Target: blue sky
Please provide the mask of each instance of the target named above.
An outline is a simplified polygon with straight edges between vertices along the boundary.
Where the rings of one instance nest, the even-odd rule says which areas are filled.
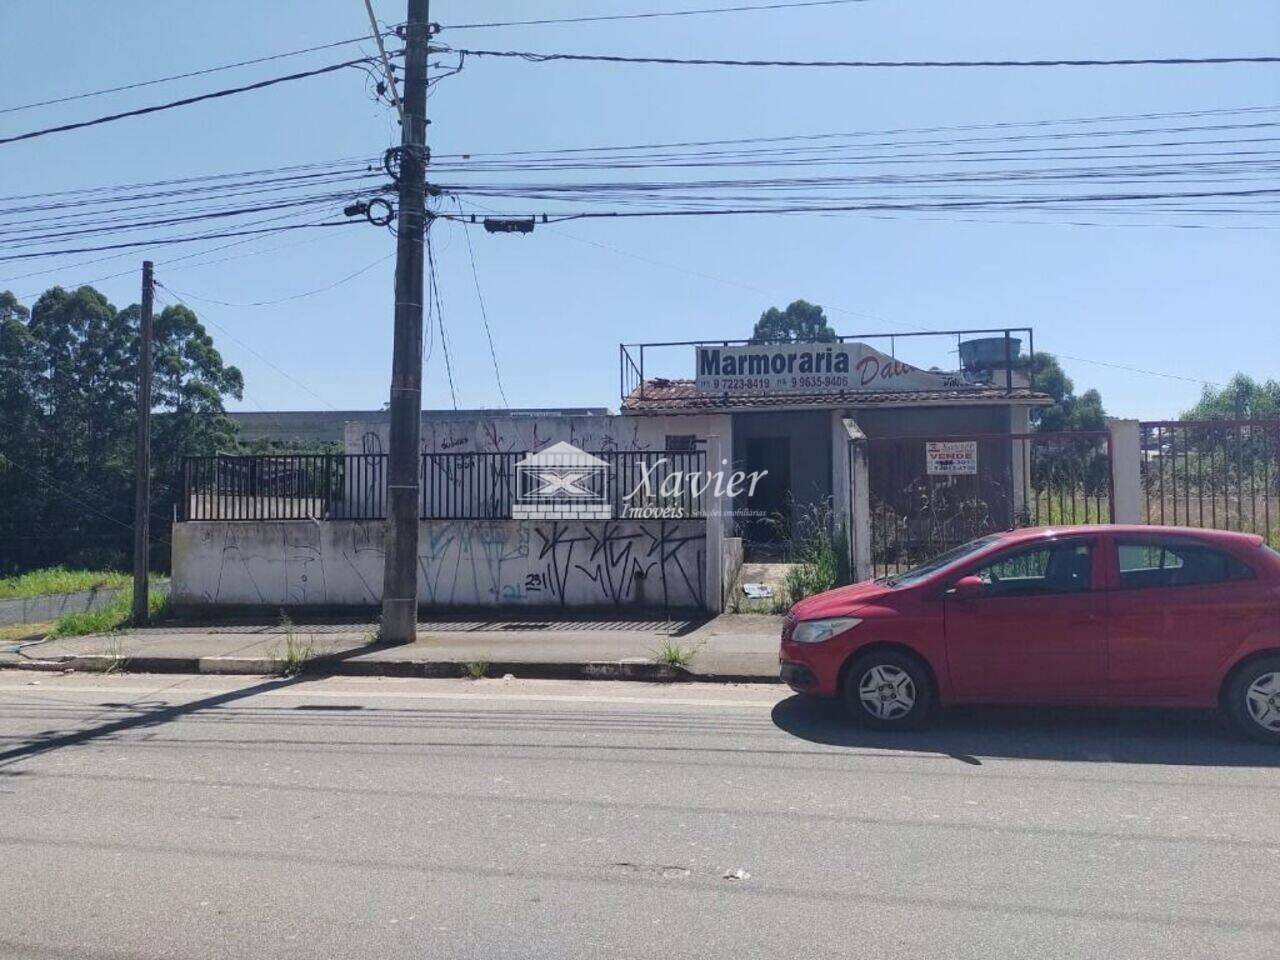
[[[1034,326],[1038,347],[1082,358],[1064,362],[1079,388],[1097,386],[1112,414],[1153,418],[1174,415],[1195,401],[1197,383],[1119,370],[1096,360],[1222,383],[1238,369],[1265,378],[1280,368],[1280,242],[1275,231],[835,217],[772,217],[572,222],[526,236],[471,235],[506,395],[513,405],[618,405],[617,343],[745,336],[762,309],[801,297],[824,305],[835,328],[844,333],[980,326]],[[432,93],[430,139],[435,153],[454,153],[920,127],[1280,104],[1280,68],[1268,66],[1007,70],[805,71],[528,63],[475,59]],[[439,39],[457,46],[713,57],[912,59],[1260,55],[1280,52],[1280,8],[1273,0],[1039,3],[993,0],[943,4],[914,0],[871,0],[858,4],[778,12],[445,33]],[[0,0],[0,108],[360,35],[368,26],[361,0],[167,0]],[[368,98],[363,77],[350,71],[180,110],[0,147],[0,195],[199,175],[378,153],[398,136],[388,110]],[[393,259],[323,294],[267,307],[197,306],[227,359],[246,372],[245,409],[378,408],[389,381]],[[370,227],[278,236],[226,252],[259,254],[206,265],[157,267],[159,279],[181,293],[239,303],[278,299],[321,287],[388,256],[395,242],[386,231]],[[500,404],[462,227],[440,223],[435,238],[459,406]],[[0,116],[0,136],[337,60],[334,52],[82,102]],[[621,0],[522,2],[436,0],[431,15],[439,23],[720,6],[719,0]],[[83,258],[0,264],[0,285],[22,296],[128,269],[140,252],[118,260],[9,280]],[[451,401],[439,350],[426,366],[425,404],[446,407]],[[137,300],[135,277],[99,284],[119,307]],[[381,18],[402,19],[403,0],[377,0]],[[669,358],[670,375],[692,371],[692,351]],[[899,349],[908,361],[941,362],[934,354]],[[157,262],[192,249],[149,251]]]

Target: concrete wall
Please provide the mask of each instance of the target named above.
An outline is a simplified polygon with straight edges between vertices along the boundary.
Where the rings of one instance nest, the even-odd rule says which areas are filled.
[[[422,521],[420,533],[419,603],[425,606],[547,606],[718,607],[720,597],[708,598],[708,584],[720,584],[720,558],[708,567],[705,526],[703,521]],[[172,597],[179,610],[211,606],[370,606],[381,602],[385,524],[359,521],[279,521],[255,523],[193,522],[174,524]]]

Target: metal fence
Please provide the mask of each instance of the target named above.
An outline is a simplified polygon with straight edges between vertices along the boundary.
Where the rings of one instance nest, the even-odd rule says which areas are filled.
[[[1149,524],[1205,527],[1258,533],[1273,545],[1280,545],[1280,420],[1157,421],[1141,422],[1141,472],[1145,519]]]
[[[876,576],[902,571],[950,548],[987,533],[1019,527],[1109,522],[1113,518],[1109,437],[1106,432],[1065,432],[955,436],[870,438],[867,448],[870,491],[872,567]],[[962,462],[950,462],[938,454],[952,451]]]
[[[559,496],[554,476],[584,491],[589,502],[610,505],[613,517],[621,518],[639,511],[665,511],[668,516],[695,517],[704,513],[705,454],[702,450],[660,451],[609,450],[589,454],[602,465],[594,470],[571,469],[577,461],[563,464],[520,465],[531,456],[527,451],[422,454],[420,514],[423,518],[491,520],[511,518],[516,501],[538,505]],[[306,519],[323,520],[385,520],[387,465],[386,454],[191,456],[184,461],[178,520],[252,521]]]

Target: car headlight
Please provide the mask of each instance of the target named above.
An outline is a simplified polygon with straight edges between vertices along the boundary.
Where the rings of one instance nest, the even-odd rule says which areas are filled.
[[[863,621],[859,618],[832,618],[799,622],[792,633],[792,641],[802,643],[816,643],[825,641],[854,627]]]

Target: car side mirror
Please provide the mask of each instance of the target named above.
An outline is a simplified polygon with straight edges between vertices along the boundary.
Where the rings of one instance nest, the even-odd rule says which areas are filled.
[[[970,575],[961,578],[954,584],[949,593],[954,598],[960,600],[970,600],[980,598],[984,591],[984,582],[977,576]]]

